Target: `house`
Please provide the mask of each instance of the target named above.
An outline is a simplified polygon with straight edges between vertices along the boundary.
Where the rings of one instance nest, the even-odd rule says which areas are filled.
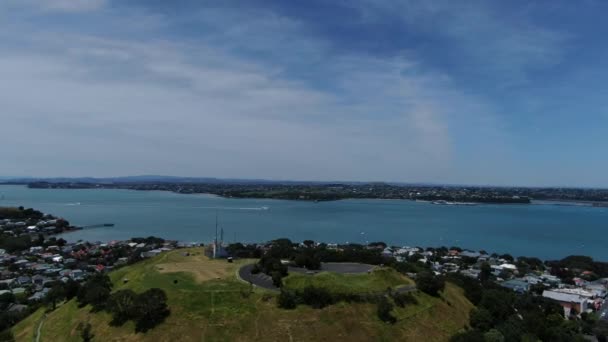
[[[587,298],[581,296],[577,294],[564,292],[553,290],[544,290],[542,296],[544,297],[553,300],[557,302],[563,307],[564,311],[564,316],[569,317],[574,309],[577,314],[587,311]]]
[[[44,299],[47,295],[49,291],[49,288],[45,288],[40,291],[37,292],[33,295],[28,298],[29,301],[40,301]]]
[[[465,270],[461,270],[460,273],[470,278],[477,279],[479,278],[479,273],[480,275],[481,271],[477,269],[467,269]]]
[[[528,283],[532,285],[539,284],[537,283],[542,283],[542,279],[539,277],[533,274],[526,274],[522,279]]]
[[[383,257],[387,257],[388,258],[393,256],[393,252],[391,248],[390,247],[386,247],[381,253]]]
[[[531,285],[522,279],[512,279],[500,283],[501,286],[512,290],[519,293],[523,293],[528,292],[529,289]]]
[[[154,250],[146,251],[142,252],[141,255],[142,258],[147,258],[154,257],[161,253],[162,251],[159,249],[152,249]]]
[[[16,282],[20,285],[26,285],[31,283],[32,282],[30,277],[28,276],[21,276],[17,278]]]
[[[40,285],[42,285],[47,278],[43,276],[39,275],[34,275],[31,279],[33,284]]]
[[[25,311],[29,308],[28,307],[27,305],[13,303],[8,307],[7,311],[13,313],[20,313]]]
[[[460,253],[460,255],[461,257],[474,258],[476,259],[480,257],[481,255],[480,253],[471,251],[464,251]]]
[[[601,283],[594,282],[590,282],[583,288],[586,290],[593,293],[598,297],[604,298],[607,294],[607,289],[605,285]]]
[[[29,252],[33,254],[35,253],[39,253],[43,251],[43,247],[41,246],[32,246],[34,247],[30,247]]]
[[[72,270],[70,276],[71,274],[71,278],[75,280],[80,280],[84,278],[85,272],[79,269],[74,269],[76,270]]]
[[[16,279],[13,278],[13,279],[0,280],[0,284],[2,284],[6,286],[8,288],[12,287],[16,282]]]
[[[333,250],[337,250],[338,248],[338,244],[334,243],[331,243],[327,244],[327,249]]]

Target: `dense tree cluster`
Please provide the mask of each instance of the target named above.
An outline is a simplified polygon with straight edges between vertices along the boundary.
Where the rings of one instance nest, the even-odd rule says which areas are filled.
[[[157,288],[153,288],[139,294],[137,294],[130,289],[117,291],[110,296],[107,306],[107,310],[112,314],[112,320],[110,324],[116,326],[120,326],[130,320],[135,321],[136,332],[145,332],[153,328],[157,325],[163,322],[165,318],[169,316],[170,311],[167,305],[167,297],[163,290]]]
[[[443,276],[437,276],[432,273],[433,272],[426,271],[416,274],[416,287],[421,291],[433,296],[439,296],[439,292],[443,291],[445,287],[445,280]]]
[[[41,212],[32,208],[28,208],[20,207],[16,208],[10,207],[0,207],[0,219],[18,219],[23,220],[32,219],[39,220],[44,217],[44,213]]]
[[[87,305],[91,305],[93,311],[105,310],[112,315],[111,325],[120,326],[130,320],[135,321],[136,332],[144,332],[153,328],[157,325],[163,322],[165,318],[169,316],[170,312],[167,303],[167,296],[163,290],[156,288],[149,289],[142,293],[137,294],[131,290],[120,290],[111,294],[112,284],[107,275],[97,274],[89,279],[80,289],[77,295],[77,299],[81,307]]]
[[[582,335],[591,333],[595,324],[594,319],[583,314],[583,319],[564,320],[563,315],[563,310],[560,305],[545,298],[529,294],[516,294],[491,282],[481,283],[476,280],[456,275],[451,275],[449,280],[464,288],[465,295],[476,307],[470,313],[470,329],[454,336],[451,341],[565,341],[582,341]]]
[[[595,280],[599,278],[608,277],[608,262],[602,262],[594,261],[591,257],[585,256],[579,256],[573,255],[557,261],[547,261],[546,264],[550,268],[551,273],[563,279],[570,279],[575,276],[579,275],[584,278],[588,278],[588,280]],[[592,272],[580,275],[584,271]]]

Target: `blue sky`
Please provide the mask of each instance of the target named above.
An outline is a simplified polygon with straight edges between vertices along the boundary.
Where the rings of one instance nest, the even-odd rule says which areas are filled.
[[[608,9],[605,1],[496,2],[490,1],[286,1],[4,0],[0,5],[0,120],[0,175],[59,176],[110,176],[148,174],[279,179],[389,181],[542,186],[608,186],[608,93],[608,45],[604,43],[608,30],[603,15]]]

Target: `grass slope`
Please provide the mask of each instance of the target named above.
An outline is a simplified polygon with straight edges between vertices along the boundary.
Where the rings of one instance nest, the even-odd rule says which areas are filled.
[[[284,284],[286,288],[293,289],[302,289],[309,285],[325,288],[333,292],[340,293],[364,293],[385,291],[388,287],[395,288],[406,285],[412,285],[413,281],[390,268],[381,268],[373,271],[369,274],[340,274],[328,272],[323,272],[313,275],[296,273],[292,273],[284,279]]]
[[[421,293],[414,294],[420,303],[393,311],[400,321],[394,325],[387,325],[377,319],[375,305],[342,303],[319,310],[301,306],[294,310],[283,310],[276,307],[274,295],[258,288],[248,297],[249,285],[236,279],[236,271],[246,260],[230,264],[225,261],[210,260],[204,257],[201,249],[190,249],[194,256],[182,256],[185,250],[173,251],[110,273],[116,289],[129,288],[137,292],[153,287],[159,287],[167,292],[171,314],[165,322],[145,334],[134,334],[134,325],[130,322],[121,327],[109,327],[110,316],[106,313],[91,313],[89,307],[79,308],[75,301],[67,302],[48,315],[41,330],[41,341],[81,341],[77,327],[80,322],[90,322],[93,328],[94,341],[309,341],[331,339],[337,341],[403,341],[443,341],[468,323],[468,313],[472,306],[464,297],[460,289],[450,284],[446,288],[444,299],[431,297]],[[337,283],[348,283],[347,288],[358,290],[368,286],[385,289],[387,284],[407,284],[408,280],[390,270],[372,275],[375,280],[366,279],[367,275],[352,276],[346,275],[321,274],[304,281],[293,275],[287,280],[292,286],[303,286],[305,281],[319,282],[338,289],[345,289]],[[43,315],[42,309],[14,327],[13,331],[18,341],[31,341]],[[126,277],[130,281],[122,283]]]

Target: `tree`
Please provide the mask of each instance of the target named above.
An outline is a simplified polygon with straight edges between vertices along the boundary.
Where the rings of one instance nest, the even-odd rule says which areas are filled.
[[[393,316],[391,312],[393,309],[393,305],[388,299],[386,296],[382,296],[378,302],[377,307],[377,312],[378,318],[384,322],[392,324],[396,323],[397,319]]]
[[[81,307],[90,304],[93,306],[93,311],[98,311],[104,308],[106,303],[109,298],[112,285],[111,281],[107,275],[103,274],[95,274],[80,288],[77,295],[77,299]]]
[[[604,342],[608,341],[608,322],[604,320],[599,320],[593,330],[593,332],[596,337],[600,342]]]
[[[484,341],[487,342],[504,342],[505,340],[503,334],[499,331],[495,329],[491,329],[491,330],[485,333],[484,336]]]
[[[491,278],[492,274],[492,269],[489,263],[485,262],[483,262],[480,267],[481,271],[479,275],[479,279],[481,282],[485,282],[489,280]]]
[[[277,288],[281,288],[283,284],[282,282],[282,278],[281,273],[277,271],[273,271],[271,274],[273,285],[277,287]]]
[[[417,274],[416,279],[416,287],[421,291],[433,296],[438,296],[440,291],[442,291],[445,287],[445,282],[444,278],[440,276],[436,276],[432,273],[428,271],[424,271]]]
[[[64,285],[65,291],[65,296],[66,300],[70,300],[75,297],[78,293],[81,287],[81,285],[76,281],[70,278]]]
[[[514,301],[514,297],[513,293],[502,290],[495,290],[493,289],[484,291],[482,298],[478,306],[484,308],[490,312],[493,318],[495,324],[499,322],[505,321],[514,311],[512,306]]]
[[[110,292],[107,288],[100,286],[85,286],[80,291],[85,293],[82,296],[82,300],[79,300],[82,307],[89,304],[93,307],[93,311],[99,311],[105,308],[106,303],[110,296]]]
[[[492,315],[489,311],[484,308],[477,308],[471,310],[470,317],[470,326],[480,331],[487,331],[491,329],[493,325],[493,319]]]
[[[9,329],[7,329],[0,332],[0,341],[5,342],[13,342],[15,341],[14,336],[11,330]]]
[[[167,297],[164,291],[158,288],[153,288],[144,292],[137,296],[137,308],[138,310],[136,324],[136,332],[145,332],[153,328],[164,321],[166,317],[170,316],[170,311],[167,305]]]
[[[112,321],[109,323],[114,326],[121,326],[128,320],[137,318],[138,312],[137,304],[138,298],[137,294],[131,290],[127,289],[128,290],[121,290],[116,292],[111,295],[108,302],[107,309],[112,315]]]
[[[52,305],[52,310],[55,310],[57,302],[63,300],[66,296],[65,290],[62,284],[55,284],[49,291],[45,299],[46,301]]]
[[[10,304],[14,303],[16,300],[16,299],[13,293],[9,292],[0,295],[0,311],[6,310]]]
[[[304,240],[303,243],[305,246],[309,248],[314,247],[314,243],[315,244],[313,240]]]

